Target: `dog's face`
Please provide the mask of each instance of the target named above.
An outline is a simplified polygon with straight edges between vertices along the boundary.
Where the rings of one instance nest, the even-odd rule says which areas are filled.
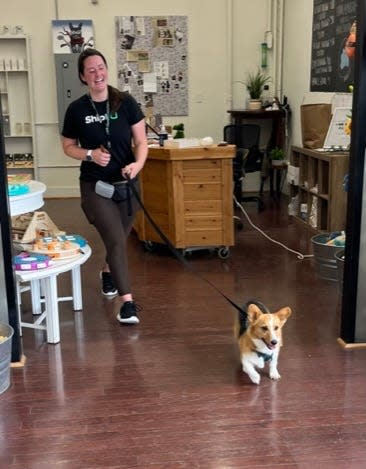
[[[254,304],[250,304],[247,310],[249,326],[248,331],[251,337],[257,344],[264,343],[268,349],[273,350],[277,347],[281,346],[282,342],[282,328],[290,315],[291,315],[291,309],[287,307],[282,308],[275,313],[264,313]]]

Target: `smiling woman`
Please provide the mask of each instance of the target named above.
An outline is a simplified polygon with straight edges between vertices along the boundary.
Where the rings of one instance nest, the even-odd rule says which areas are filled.
[[[132,195],[125,200],[105,197],[95,190],[97,182],[114,184],[124,179],[130,179],[138,190],[137,176],[143,167],[147,157],[147,143],[144,116],[137,102],[131,95],[121,92],[108,84],[108,69],[106,59],[102,53],[94,49],[86,49],[80,54],[78,62],[79,80],[88,87],[88,93],[71,103],[66,111],[62,133],[62,143],[65,154],[70,157],[81,161],[80,172],[81,205],[88,220],[98,231],[106,248],[106,262],[100,273],[102,284],[102,294],[107,297],[119,295],[121,303],[120,311],[116,317],[121,324],[138,324],[137,309],[132,296],[127,262],[126,241],[132,227],[138,204]]]

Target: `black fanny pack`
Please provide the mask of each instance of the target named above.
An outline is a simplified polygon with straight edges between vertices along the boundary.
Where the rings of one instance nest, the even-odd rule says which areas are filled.
[[[114,188],[114,192],[112,198],[114,201],[119,202],[125,201],[130,199],[131,197],[131,190],[127,181],[121,181],[113,184]]]
[[[134,184],[134,181],[120,181],[112,184],[98,180],[95,186],[95,193],[105,198],[111,199],[116,202],[122,202],[127,201],[129,210],[128,209],[129,215],[132,213],[131,202],[131,198],[133,195],[129,184]]]

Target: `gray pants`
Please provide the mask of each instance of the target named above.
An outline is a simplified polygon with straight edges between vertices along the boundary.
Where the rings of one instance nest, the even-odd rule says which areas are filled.
[[[131,210],[130,214],[127,201],[117,202],[103,197],[95,193],[95,182],[90,182],[80,181],[81,201],[81,206],[89,222],[95,226],[106,248],[106,261],[109,265],[114,283],[120,296],[131,293],[130,283],[128,269],[128,262],[126,244],[128,235],[129,235],[133,225],[134,217],[139,208],[139,204],[131,192]],[[138,188],[137,183],[134,187]]]

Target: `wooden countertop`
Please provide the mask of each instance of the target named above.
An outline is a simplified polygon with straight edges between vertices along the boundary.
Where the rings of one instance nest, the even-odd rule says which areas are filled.
[[[227,145],[223,146],[214,145],[207,147],[172,148],[158,147],[149,147],[148,157],[149,159],[164,160],[176,160],[215,159],[219,158],[222,159],[228,158],[229,159],[234,158],[236,146],[234,145]]]

